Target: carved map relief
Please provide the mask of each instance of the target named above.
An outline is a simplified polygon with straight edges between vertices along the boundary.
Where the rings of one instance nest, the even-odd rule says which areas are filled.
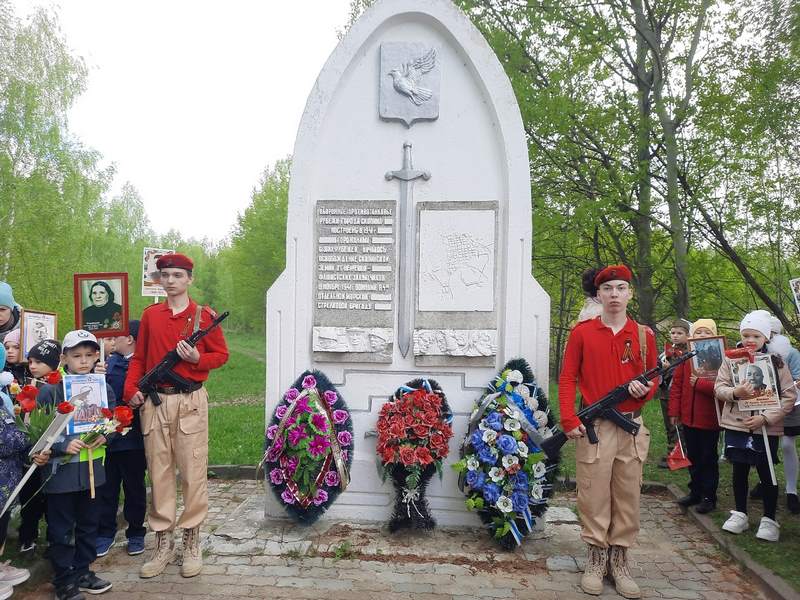
[[[495,221],[495,212],[491,210],[421,210],[420,214],[418,299],[420,311],[492,311],[494,307]]]
[[[396,42],[383,42],[380,49],[379,114],[383,120],[400,120],[409,128],[417,120],[436,120],[439,115],[440,81],[441,77],[440,57],[435,47],[420,43]]]

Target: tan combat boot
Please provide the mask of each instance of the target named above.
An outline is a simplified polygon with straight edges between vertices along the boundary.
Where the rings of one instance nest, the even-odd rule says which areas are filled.
[[[588,544],[588,554],[586,567],[580,583],[581,587],[585,593],[593,595],[600,595],[603,590],[603,578],[606,572],[606,568],[608,556],[608,550],[599,546]]]
[[[641,592],[639,587],[631,576],[628,566],[627,559],[627,548],[620,546],[612,546],[609,555],[609,574],[613,578],[618,594],[626,598],[633,599],[641,598]]]
[[[202,560],[202,554],[200,546],[200,526],[190,529],[184,529],[183,538],[183,558],[180,573],[184,577],[194,577],[200,573],[203,565]]]
[[[162,573],[170,562],[174,559],[175,553],[173,532],[171,530],[156,532],[156,545],[153,554],[148,562],[144,563],[140,570],[140,578],[152,578]]]

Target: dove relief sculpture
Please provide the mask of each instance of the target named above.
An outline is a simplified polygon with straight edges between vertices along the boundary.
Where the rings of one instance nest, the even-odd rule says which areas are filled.
[[[432,98],[433,94],[432,90],[422,87],[420,83],[422,76],[432,70],[436,64],[436,49],[432,48],[423,56],[421,56],[412,62],[405,63],[399,68],[395,68],[389,71],[388,75],[392,78],[393,87],[399,93],[405,96],[418,107]]]
[[[400,120],[408,127],[416,121],[432,121],[437,119],[439,115],[441,68],[441,58],[438,48],[422,42],[383,42],[380,48],[381,58],[379,74],[380,104],[380,117],[385,120]]]

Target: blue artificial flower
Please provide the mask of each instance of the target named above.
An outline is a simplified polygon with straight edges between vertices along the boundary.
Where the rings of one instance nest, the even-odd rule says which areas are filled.
[[[496,443],[497,447],[505,454],[513,454],[517,452],[518,448],[516,439],[511,436],[512,435],[504,434],[498,437],[498,439]]]
[[[521,471],[512,477],[513,486],[515,491],[527,493],[529,482],[528,476],[525,472]]]
[[[484,485],[485,481],[485,473],[481,471],[469,471],[466,476],[466,482],[472,490],[478,491],[482,489]]]
[[[502,415],[498,412],[495,411],[490,413],[485,417],[483,421],[485,425],[496,431],[499,431],[503,429],[503,422]]]
[[[497,456],[493,454],[488,446],[484,445],[484,447],[480,448],[477,453],[478,459],[483,463],[489,465],[495,465],[497,461]]]
[[[497,484],[489,482],[491,483],[486,483],[483,487],[483,496],[485,501],[493,505],[501,495],[501,489]]]
[[[527,493],[519,491],[515,491],[510,497],[512,502],[513,510],[518,513],[522,513],[528,505],[528,497]]]
[[[470,440],[473,447],[478,451],[486,447],[486,445],[482,438],[483,431],[476,429],[472,434]]]

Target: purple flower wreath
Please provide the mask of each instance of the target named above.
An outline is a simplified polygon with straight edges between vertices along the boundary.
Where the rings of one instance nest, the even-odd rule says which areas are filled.
[[[307,524],[313,523],[332,503],[349,482],[349,472],[352,461],[352,420],[346,405],[331,382],[321,371],[305,371],[286,392],[276,408],[265,435],[265,453],[262,461],[267,481],[292,518]]]

